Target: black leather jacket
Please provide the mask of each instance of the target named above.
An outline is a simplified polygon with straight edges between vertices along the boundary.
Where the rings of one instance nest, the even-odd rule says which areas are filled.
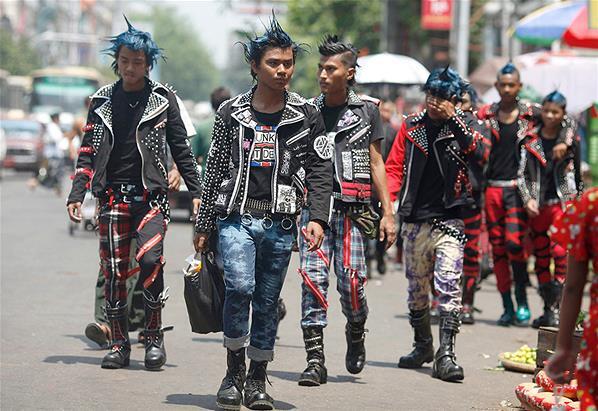
[[[542,168],[548,165],[539,133],[541,124],[527,134],[520,147],[520,161],[518,173],[518,189],[524,204],[533,199],[537,201],[539,206],[543,206],[541,180]],[[570,119],[569,127],[562,129],[556,141],[567,141],[571,142],[564,157],[555,163],[553,169],[557,195],[564,210],[566,202],[581,196],[583,189],[583,181],[581,176],[579,147],[578,139],[575,135],[575,129],[574,125]]]
[[[307,192],[307,206],[310,210],[310,219],[327,223],[330,217],[332,184],[332,163],[326,153],[334,148],[328,146],[323,119],[317,108],[295,93],[285,92],[286,105],[276,130],[275,149],[275,161],[271,184],[272,201],[270,213],[294,215],[299,213],[305,195]],[[247,200],[250,195],[247,191],[250,168],[249,164],[253,154],[253,137],[257,122],[251,110],[251,103],[255,88],[223,103],[216,113],[211,145],[208,155],[202,190],[202,199],[196,222],[196,232],[209,233],[214,227],[217,216],[226,216],[237,209],[242,215],[245,211]]]
[[[448,209],[458,206],[473,204],[472,189],[468,173],[468,160],[483,162],[487,148],[480,133],[475,130],[473,124],[476,120],[472,114],[457,109],[457,113],[445,123],[433,142],[432,147],[428,147],[428,139],[426,133],[425,122],[430,120],[425,111],[415,114],[409,115],[404,121],[386,163],[387,178],[391,199],[394,200],[398,193],[399,205],[399,214],[403,216],[410,216],[417,197],[417,191],[424,171],[425,161],[430,155],[437,162],[444,180],[445,191],[443,195],[444,207]]]
[[[341,112],[337,123],[331,132],[327,134],[330,146],[335,149],[328,154],[331,159],[334,153],[334,172],[341,188],[341,193],[334,193],[334,197],[348,203],[370,203],[372,190],[370,164],[370,138],[373,132],[381,135],[382,131],[379,117],[378,102],[370,97],[359,96],[349,89],[346,108]],[[314,99],[314,104],[321,110],[324,106],[324,95],[320,95]]]
[[[151,92],[137,128],[137,145],[142,161],[142,180],[144,188],[151,192],[168,192],[167,160],[167,144],[180,173],[184,180],[193,198],[200,198],[200,177],[197,164],[190,148],[188,136],[195,134],[193,127],[182,119],[180,107],[182,103],[171,90],[157,82],[147,79],[150,83]],[[72,187],[67,204],[83,201],[86,190],[90,188],[95,197],[101,197],[107,188],[107,166],[114,142],[112,131],[112,93],[118,81],[99,89],[92,97]]]

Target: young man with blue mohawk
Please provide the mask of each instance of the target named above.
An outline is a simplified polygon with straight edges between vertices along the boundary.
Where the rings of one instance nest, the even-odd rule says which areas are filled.
[[[473,204],[472,188],[468,173],[468,160],[472,158],[483,159],[484,153],[483,137],[473,128],[474,116],[464,112],[457,106],[463,96],[465,84],[455,71],[448,68],[432,71],[423,89],[426,93],[426,108],[423,112],[409,115],[404,121],[386,162],[388,185],[392,200],[399,198],[399,213],[403,218],[402,235],[404,243],[405,270],[408,281],[408,293],[409,319],[415,335],[413,352],[400,358],[398,366],[402,368],[420,368],[424,363],[433,362],[433,377],[446,381],[458,381],[464,378],[463,368],[456,363],[455,342],[460,325],[461,299],[460,279],[462,274],[464,246],[466,240],[461,212],[462,206]],[[429,299],[431,278],[439,295],[440,325],[440,346],[434,355],[430,319],[430,304]]]
[[[145,367],[150,370],[159,370],[166,362],[161,319],[161,311],[167,297],[163,279],[163,241],[169,219],[167,159],[167,146],[192,196],[195,210],[199,207],[200,186],[198,168],[187,138],[195,133],[180,99],[166,87],[148,78],[150,70],[163,55],[149,33],[136,30],[127,19],[128,30],[109,39],[111,46],[105,51],[114,57],[113,69],[121,79],[100,89],[92,96],[72,189],[67,201],[68,215],[75,222],[81,222],[81,203],[88,188],[100,201],[99,222],[101,267],[106,278],[105,296],[106,302],[106,315],[111,331],[111,349],[102,362],[102,368],[121,368],[129,365],[131,351],[129,337],[126,281],[129,275],[129,256],[131,239],[135,238],[137,246],[136,256],[144,289],[145,323]]]
[[[218,407],[238,411],[244,396],[244,405],[251,409],[269,410],[274,408],[273,399],[265,390],[267,363],[273,359],[278,320],[277,306],[297,232],[296,217],[304,205],[309,210],[305,229],[310,251],[320,247],[329,218],[332,187],[332,162],[321,153],[320,144],[325,138],[324,123],[317,109],[300,96],[287,90],[295,65],[295,57],[300,48],[284,31],[273,16],[264,34],[249,40],[244,46],[245,56],[256,84],[252,89],[223,103],[217,112],[205,171],[201,203],[196,224],[195,246],[198,251],[206,250],[208,235],[217,224],[224,267],[226,290],[223,317],[224,345],[227,349],[227,371],[217,395]],[[247,374],[245,360],[246,350],[251,362]],[[252,310],[251,328],[249,324],[250,305]]]

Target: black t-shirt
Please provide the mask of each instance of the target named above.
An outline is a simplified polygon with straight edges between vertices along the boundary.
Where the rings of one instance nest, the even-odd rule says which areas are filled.
[[[322,109],[322,114],[325,122],[326,132],[332,132],[338,122],[338,119],[341,113],[347,106],[346,102],[345,104],[339,105],[340,106],[331,107],[324,105]]]
[[[542,172],[540,185],[541,195],[541,202],[545,202],[554,199],[558,198],[556,188],[556,184],[554,176],[554,168],[555,164],[552,151],[556,143],[556,138],[550,139],[546,139],[541,134],[541,141],[547,162],[546,166],[542,168]]]
[[[410,216],[406,217],[404,221],[411,223],[426,221],[432,218],[448,219],[455,218],[460,218],[458,206],[451,209],[446,209],[443,200],[445,183],[435,156],[433,150],[432,146],[443,125],[436,125],[428,120],[425,124],[428,141],[429,152],[417,192],[416,198]]]
[[[487,173],[487,179],[492,180],[515,180],[517,176],[518,165],[517,154],[518,147],[516,146],[517,138],[517,134],[519,127],[519,123],[516,119],[513,123],[507,124],[499,122],[499,140],[494,142],[490,155]]]
[[[146,82],[146,86],[142,91],[128,92],[124,91],[122,87],[122,83],[119,82],[116,86],[112,96],[112,109],[113,115],[112,124],[114,136],[114,143],[107,166],[107,182],[110,184],[142,184],[142,159],[137,145],[136,136],[136,128],[140,120],[148,99],[150,92],[149,86]]]
[[[256,200],[265,201],[272,201],[272,173],[276,162],[275,152],[276,128],[282,117],[283,110],[273,113],[264,113],[251,109],[258,123],[254,130],[253,153],[250,163],[250,168],[248,188],[248,197]]]

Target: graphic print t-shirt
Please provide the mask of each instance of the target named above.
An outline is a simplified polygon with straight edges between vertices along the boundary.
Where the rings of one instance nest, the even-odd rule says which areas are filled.
[[[271,181],[276,159],[275,150],[276,130],[277,126],[281,119],[283,110],[273,113],[264,113],[251,109],[258,123],[254,130],[253,151],[252,157],[250,161],[250,168],[248,188],[248,197],[252,199],[263,201],[272,201],[272,194]]]

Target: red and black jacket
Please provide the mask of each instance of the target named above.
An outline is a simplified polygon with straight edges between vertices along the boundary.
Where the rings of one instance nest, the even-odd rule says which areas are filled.
[[[444,204],[446,209],[458,206],[473,204],[472,189],[468,173],[468,161],[472,159],[482,163],[487,156],[487,147],[482,136],[472,124],[477,121],[470,112],[463,112],[457,108],[457,113],[446,122],[433,142],[432,147],[428,147],[425,123],[430,120],[425,111],[407,116],[396,138],[386,163],[386,170],[389,190],[392,202],[399,197],[399,215],[410,216],[417,196],[417,192],[424,169],[426,160],[432,159],[437,162],[445,183],[445,191],[443,196]]]
[[[518,189],[524,204],[533,199],[537,201],[539,206],[543,206],[541,180],[543,168],[547,166],[548,161],[544,152],[540,135],[541,123],[527,134],[520,147],[520,160],[518,172]],[[583,189],[583,182],[581,174],[579,146],[579,138],[575,132],[575,123],[569,119],[566,127],[562,128],[556,141],[569,142],[567,151],[564,157],[553,165],[553,176],[555,183],[557,195],[563,208],[566,202],[581,196]]]

